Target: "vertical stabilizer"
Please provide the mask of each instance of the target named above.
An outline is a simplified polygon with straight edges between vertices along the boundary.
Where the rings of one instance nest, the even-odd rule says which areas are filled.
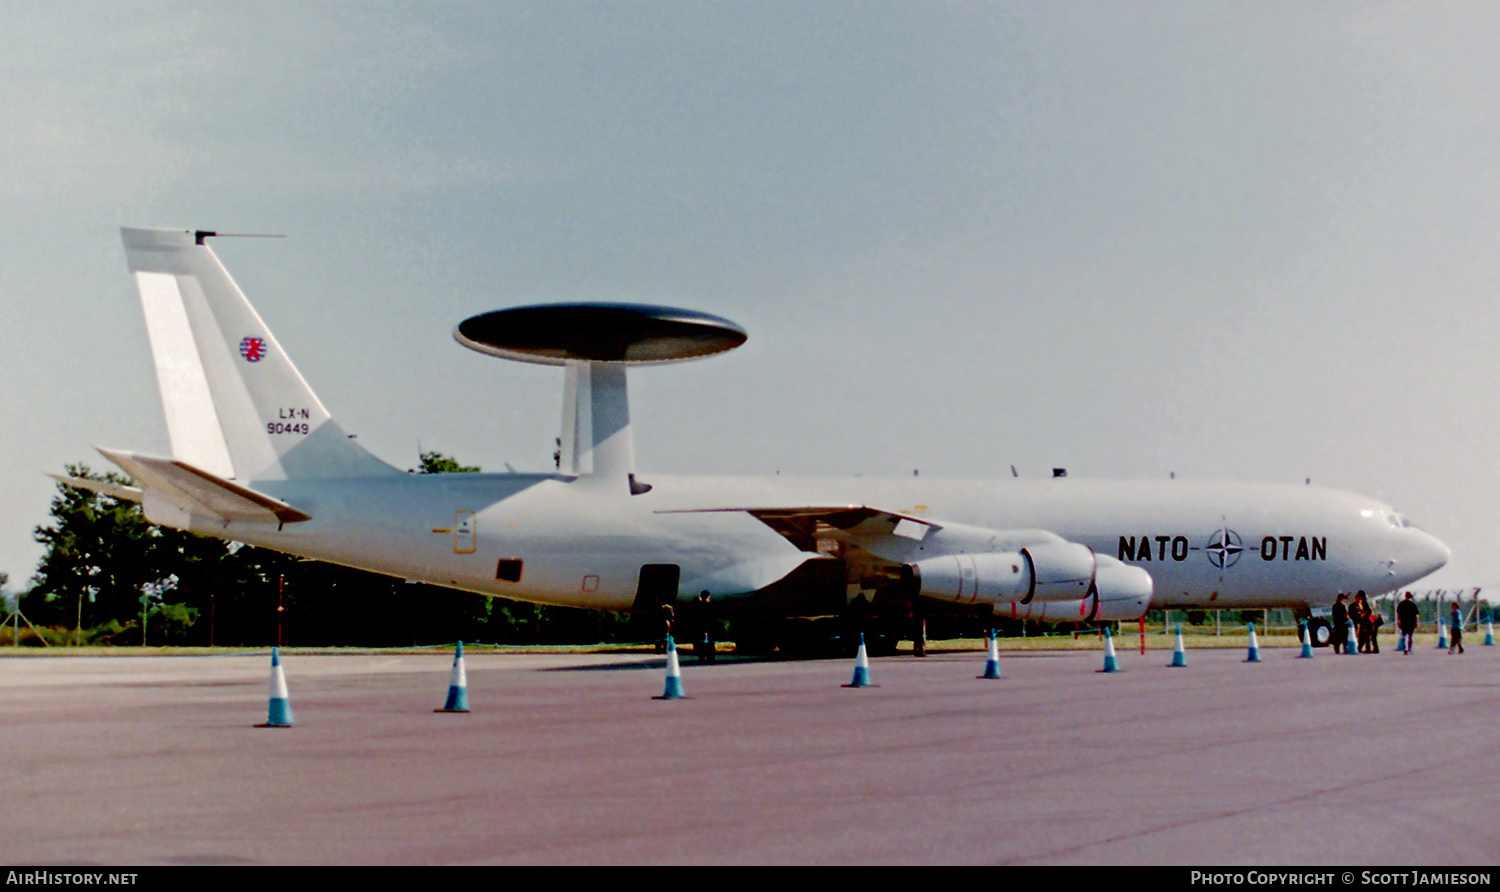
[[[294,478],[364,476],[397,472],[358,446],[340,429],[212,251],[202,241],[207,234],[175,230],[122,229],[128,263],[141,295],[174,457],[217,476],[248,482]]]

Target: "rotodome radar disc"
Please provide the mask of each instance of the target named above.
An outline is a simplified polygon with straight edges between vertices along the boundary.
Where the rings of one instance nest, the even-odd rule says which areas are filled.
[[[710,314],[678,308],[622,303],[572,303],[529,306],[495,311],[470,317],[455,327],[454,338],[464,346],[489,355],[526,362],[561,365],[571,360],[638,365],[662,364],[700,358],[733,349],[748,340],[746,332],[732,321]]]

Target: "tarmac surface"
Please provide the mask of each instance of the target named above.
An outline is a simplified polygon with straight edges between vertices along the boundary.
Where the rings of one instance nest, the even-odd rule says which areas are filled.
[[[663,700],[663,659],[646,655],[468,655],[469,714],[442,714],[452,656],[435,654],[283,657],[296,727],[266,730],[269,656],[0,658],[5,758],[0,862],[35,865],[366,864],[1047,864],[1465,866],[1500,864],[1500,798],[1494,776],[1500,754],[1500,648],[1473,645],[1460,657],[1423,645],[1413,654],[1297,657],[1297,648],[1266,648],[1252,665],[1243,649],[1189,651],[1187,668],[1169,668],[1170,651],[1120,649],[1118,673],[1102,673],[1102,652],[1004,652],[1001,680],[982,680],[984,653],[874,659],[871,688],[849,688],[851,660],[682,665],[687,700]]]

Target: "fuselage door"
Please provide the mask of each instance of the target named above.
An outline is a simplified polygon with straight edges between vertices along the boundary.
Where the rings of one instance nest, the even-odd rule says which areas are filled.
[[[459,554],[473,554],[476,550],[476,528],[475,511],[455,511],[454,528],[454,553]]]
[[[676,601],[681,571],[680,566],[675,564],[647,564],[641,566],[637,592],[632,609],[638,612],[654,610],[661,602],[670,603]]]

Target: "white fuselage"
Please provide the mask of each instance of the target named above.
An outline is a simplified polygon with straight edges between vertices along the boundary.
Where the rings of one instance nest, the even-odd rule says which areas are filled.
[[[601,490],[587,480],[548,475],[451,474],[264,483],[260,488],[315,517],[277,530],[262,524],[204,524],[197,531],[411,579],[494,595],[581,607],[625,610],[635,602],[643,565],[668,564],[680,567],[681,592],[709,591],[720,603],[742,597],[786,575],[809,556],[743,509],[795,506],[873,506],[931,520],[997,530],[1043,528],[1150,573],[1154,587],[1153,607],[1303,607],[1330,604],[1339,592],[1384,592],[1407,584],[1444,564],[1448,549],[1376,500],[1323,488],[1231,483],[896,479],[712,478],[651,475],[651,491],[637,496]],[[911,559],[921,558],[921,545],[912,545]]]

